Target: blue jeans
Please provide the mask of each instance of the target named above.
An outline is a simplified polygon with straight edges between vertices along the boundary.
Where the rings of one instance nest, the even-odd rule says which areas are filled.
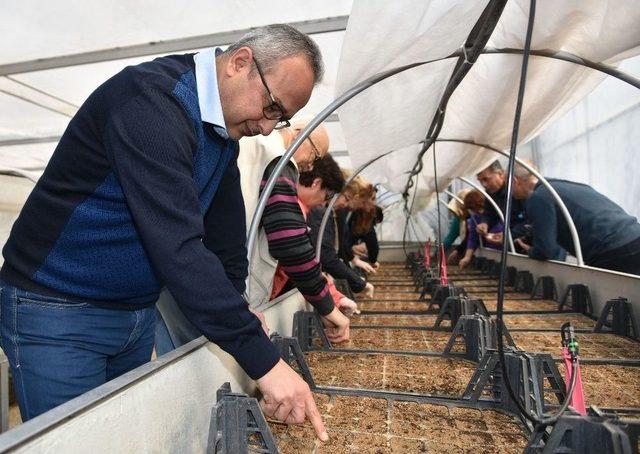
[[[201,336],[200,332],[185,316],[172,296],[167,290],[163,290],[161,293],[156,305],[157,309],[157,316],[155,336],[155,343],[156,355],[159,357]]]
[[[86,392],[149,361],[153,350],[155,319],[155,308],[151,307],[132,311],[99,308],[88,303],[78,303],[28,292],[0,282],[1,322],[0,330],[2,347],[9,360],[22,419],[26,421]]]

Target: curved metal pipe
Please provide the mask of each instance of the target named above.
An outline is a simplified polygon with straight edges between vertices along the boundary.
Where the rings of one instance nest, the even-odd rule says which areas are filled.
[[[336,193],[329,202],[324,213],[320,226],[316,248],[316,257],[318,261],[320,261],[321,255],[321,246],[327,222],[332,209],[341,193]],[[367,167],[378,160],[398,150],[399,149],[392,150],[371,159],[354,171],[345,182],[345,187],[349,184]]]
[[[579,236],[572,218],[566,206],[559,195],[546,179],[536,170],[516,156],[516,162],[521,165],[536,177],[545,187],[551,194],[561,211],[568,225],[572,238],[576,255],[577,263],[580,268],[585,266],[583,258]],[[460,139],[437,139],[438,141],[445,142],[463,143],[488,149],[504,156],[509,157],[508,153],[486,144],[479,144],[472,141]]]
[[[251,270],[251,259],[260,221],[269,195],[273,189],[276,179],[301,144],[319,124],[343,104],[371,86],[387,78],[404,71],[426,64],[459,57],[464,55],[463,49],[459,49],[448,56],[432,60],[407,65],[377,74],[356,85],[332,102],[309,123],[285,153],[266,184],[253,216],[247,239],[248,269]],[[593,62],[564,51],[538,50],[532,50],[530,55],[561,60],[587,67],[615,77],[635,87],[640,89],[640,80],[617,69],[601,63]],[[520,49],[510,49],[484,48],[481,54],[520,54],[524,51]],[[584,266],[580,247],[575,249],[579,265]],[[542,178],[543,183],[557,198],[557,193],[549,186],[547,181]],[[563,213],[567,210],[560,200]],[[568,225],[575,227],[571,219]],[[246,284],[250,282],[249,277]]]
[[[592,61],[568,52],[551,50],[546,49],[544,50],[531,50],[529,55],[533,56],[554,59],[568,62],[593,69],[616,78],[633,86],[640,89],[640,79],[639,79],[616,68],[605,64]],[[481,54],[509,54],[520,55],[524,53],[523,49],[509,48],[499,48],[485,47]]]
[[[258,232],[259,225],[269,196],[275,185],[276,180],[295,152],[317,126],[342,105],[366,89],[392,76],[410,69],[427,64],[444,60],[462,55],[462,48],[450,55],[437,59],[409,64],[378,73],[352,87],[333,101],[311,120],[289,147],[279,161],[266,183],[254,213],[248,234],[247,243],[248,271],[246,294],[250,294],[250,281],[253,251]]]
[[[444,190],[443,192],[451,197],[457,201],[462,204],[464,203],[462,199],[461,199],[456,195],[452,193],[452,192],[448,190]]]
[[[492,205],[503,223],[504,224],[505,219],[503,214],[501,210],[497,204],[485,190],[479,185],[471,181],[464,177],[458,177],[458,179],[462,181],[477,190],[482,193],[486,200]],[[515,254],[516,252],[512,237],[510,232],[506,232],[510,251]]]

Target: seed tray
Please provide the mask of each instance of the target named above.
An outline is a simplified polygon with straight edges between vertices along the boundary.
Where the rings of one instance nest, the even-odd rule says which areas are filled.
[[[547,311],[552,312],[557,312],[558,303],[552,300],[524,300],[504,299],[504,310],[511,312]],[[496,312],[497,308],[497,302],[495,298],[489,299],[482,298],[486,308],[490,312]]]
[[[371,325],[390,326],[403,326],[426,327],[433,327],[437,318],[437,315],[376,315],[360,314],[362,315],[354,316],[351,320],[351,326]]]
[[[497,289],[494,291],[473,291],[465,289],[469,297],[469,298],[482,299],[497,299]],[[504,295],[509,299],[516,300],[531,300],[531,295],[527,293],[512,292],[507,290]]]
[[[580,357],[584,359],[621,359],[636,360],[640,359],[640,343],[613,334],[593,333],[578,333],[576,336],[579,343],[580,351]],[[513,332],[512,336],[517,346],[522,349],[531,352],[540,352],[549,353],[557,358],[561,355],[560,336],[558,333],[532,332]]]
[[[498,286],[498,281],[494,279],[488,278],[486,279],[453,279],[453,284],[457,286],[464,286],[465,288],[474,286],[485,287]]]
[[[331,439],[325,445],[317,440],[309,423],[301,426],[288,426],[271,422],[271,430],[282,454],[293,453],[386,453],[415,452],[476,453],[488,452],[521,453],[526,445],[527,439],[523,427],[512,415],[496,410],[481,410],[449,407],[425,403],[409,402],[363,397],[317,394],[316,398]]]
[[[595,326],[595,321],[584,315],[575,313],[555,313],[551,314],[532,314],[520,315],[506,314],[503,319],[509,329],[539,329],[560,330],[561,325],[567,322],[571,322],[576,329],[588,329],[592,330]]]
[[[364,313],[372,311],[393,312],[426,311],[427,307],[427,303],[425,301],[411,300],[377,300],[375,301],[359,300],[358,303],[360,310]]]
[[[583,386],[585,401],[587,405],[594,405],[602,407],[635,408],[640,409],[640,367],[616,365],[586,364],[581,364],[580,368]],[[563,364],[559,364],[558,367],[562,376],[565,377],[565,369]],[[555,403],[551,396],[544,395],[547,400]]]
[[[402,285],[386,284],[375,285],[374,283],[376,292],[384,292],[384,293],[388,292],[405,293],[405,292],[410,293],[415,293],[418,295],[421,293],[415,291],[415,284]]]
[[[409,300],[418,301],[420,296],[420,292],[408,292],[386,291],[376,291],[373,298],[357,297],[358,301],[364,302],[371,301],[378,301],[383,300],[388,301]]]
[[[351,331],[350,340],[348,341],[332,345],[338,349],[358,349],[390,351],[433,352],[443,352],[445,347],[451,336],[449,332],[402,329],[388,329],[373,328],[369,329],[355,329]]]
[[[461,397],[476,368],[476,364],[463,359],[390,354],[352,354],[325,352],[309,352],[304,355],[313,375],[315,384],[322,387],[334,387],[364,389],[392,392],[403,392],[430,395]]]

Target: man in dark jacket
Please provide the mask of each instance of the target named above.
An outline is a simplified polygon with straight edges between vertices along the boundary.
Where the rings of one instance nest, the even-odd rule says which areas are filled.
[[[477,174],[477,178],[486,191],[499,207],[504,216],[506,205],[506,183],[505,174],[500,163],[496,160],[489,166]],[[514,240],[519,239],[523,242],[530,243],[531,230],[527,217],[524,201],[517,200],[513,200],[511,212],[511,217],[510,230]],[[485,198],[484,207],[484,211],[480,218],[481,222],[477,226],[477,232],[481,235],[485,235],[497,225],[503,221],[490,201]],[[502,242],[502,235],[492,235],[484,239],[499,246]],[[518,248],[520,253],[523,250]]]
[[[153,345],[156,301],[163,286],[171,292],[185,315],[206,337],[231,354],[258,385],[264,397],[261,403],[266,414],[289,423],[301,423],[308,415],[321,439],[327,437],[308,385],[283,361],[242,297],[246,275],[245,218],[237,164],[238,140],[244,136],[270,133],[274,128],[288,125],[288,120],[308,102],[313,86],[322,78],[322,59],[316,44],[309,37],[286,25],[273,25],[253,30],[224,51],[211,49],[195,54],[169,56],[126,68],[93,91],[71,120],[46,169],[23,208],[3,252],[5,259],[0,275],[2,319],[2,347],[9,358],[23,421],[30,419],[150,360]]]
[[[585,264],[596,267],[640,275],[640,225],[636,219],[625,212],[622,208],[606,197],[587,185],[559,179],[548,179],[551,186],[558,194],[566,206],[577,230]],[[513,192],[516,199],[527,202],[527,213],[535,231],[532,247],[522,244],[530,257],[541,260],[562,258],[562,248],[575,256],[575,249],[568,225],[563,215],[548,189],[539,182],[537,178],[523,167],[518,165],[515,170]]]

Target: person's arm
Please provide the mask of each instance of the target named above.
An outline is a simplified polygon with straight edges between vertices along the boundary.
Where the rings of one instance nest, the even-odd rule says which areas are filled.
[[[534,234],[532,247],[527,252],[529,257],[540,260],[544,260],[555,259],[563,257],[563,251],[557,241],[557,216],[555,202],[546,188],[540,188],[534,192],[527,202],[527,214],[532,225]]]
[[[283,170],[274,187],[267,202],[261,221],[266,233],[270,253],[278,262],[293,284],[301,293],[306,300],[316,308],[321,315],[326,315],[333,311],[335,305],[325,278],[322,274],[320,265],[315,256],[315,252],[308,234],[308,228],[303,214],[298,203],[297,194],[297,172],[290,162]],[[270,163],[264,171],[260,193],[280,158]]]
[[[453,244],[460,234],[460,220],[457,216],[453,216],[450,223],[448,232],[446,237],[444,238],[443,243],[445,250],[448,250]]]
[[[279,354],[262,329],[259,319],[249,311],[249,307],[227,276],[218,256],[206,248],[202,241],[204,231],[197,190],[193,177],[193,155],[197,147],[197,138],[191,121],[178,101],[168,94],[148,89],[128,101],[112,114],[105,127],[104,142],[114,170],[122,188],[140,239],[159,281],[169,289],[187,318],[208,338],[233,356],[250,377],[255,379],[265,376],[279,361]],[[226,148],[226,153],[235,152],[230,148]]]
[[[362,237],[363,242],[366,244],[367,248],[368,261],[372,264],[374,264],[378,262],[379,246],[377,236],[374,225],[372,225],[370,230]]]
[[[213,200],[204,218],[204,237],[203,242],[206,248],[215,254],[220,261],[228,278],[239,294],[244,294],[248,272],[248,265],[246,243],[246,228],[244,203],[240,183],[240,174],[235,157],[229,164],[223,176]]]
[[[335,227],[333,213],[330,213],[322,240],[321,255],[320,259],[323,271],[327,272],[336,279],[344,279],[348,281],[349,286],[355,293],[359,293],[363,291],[366,285],[366,281],[356,273],[341,260],[338,257],[334,247],[335,241]],[[310,235],[313,246],[316,247],[318,239],[321,221],[325,211],[324,207],[311,210],[308,218],[309,226],[311,230]]]

